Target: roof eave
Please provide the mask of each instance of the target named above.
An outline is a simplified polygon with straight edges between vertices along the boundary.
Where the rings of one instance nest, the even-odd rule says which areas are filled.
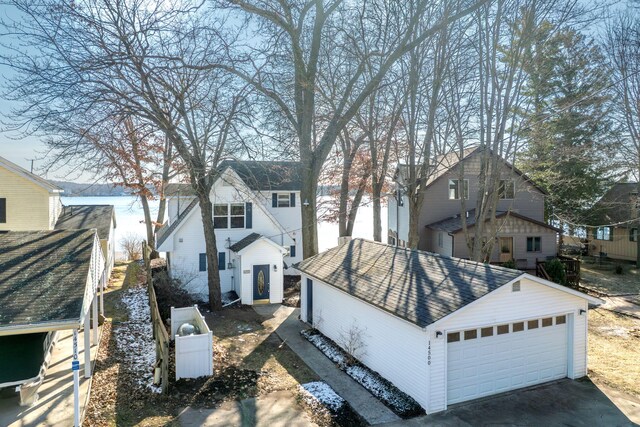
[[[80,319],[74,319],[72,320],[67,320],[61,321],[18,325],[0,326],[0,336],[16,335],[21,334],[36,333],[63,330],[76,329],[80,327]]]

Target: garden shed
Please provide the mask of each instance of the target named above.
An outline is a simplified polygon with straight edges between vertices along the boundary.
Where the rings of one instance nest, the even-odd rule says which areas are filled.
[[[355,239],[303,261],[296,266],[302,275],[301,318],[340,345],[351,330],[359,330],[363,348],[360,360],[417,401],[429,413],[445,410],[449,405],[567,377],[578,378],[587,374],[587,321],[589,304],[602,304],[601,300],[521,271],[363,240]]]

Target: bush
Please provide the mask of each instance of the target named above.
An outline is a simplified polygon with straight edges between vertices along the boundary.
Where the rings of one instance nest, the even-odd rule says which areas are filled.
[[[549,275],[552,281],[563,285],[567,285],[566,271],[564,265],[559,259],[555,258],[545,262],[545,270]]]
[[[171,307],[183,307],[192,306],[195,302],[192,296],[184,288],[180,280],[171,278],[166,271],[161,271],[156,274],[153,279],[154,287],[158,304],[158,308],[162,319],[169,319],[171,315]]]
[[[620,264],[616,264],[614,268],[615,274],[621,275],[624,274],[624,267]]]
[[[502,267],[513,269],[517,269],[516,263],[514,259],[509,260],[501,264]]]

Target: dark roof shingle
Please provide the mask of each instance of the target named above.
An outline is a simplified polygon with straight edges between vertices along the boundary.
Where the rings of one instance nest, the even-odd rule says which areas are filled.
[[[634,219],[634,215],[633,202],[637,203],[638,193],[638,183],[617,183],[611,187],[593,207],[591,211],[592,215],[591,223],[595,225],[615,223],[629,221]],[[634,227],[633,223],[620,225],[623,227],[628,226]]]
[[[247,247],[258,240],[262,237],[262,235],[257,233],[252,233],[247,236],[229,247],[233,252],[238,252]]]
[[[522,275],[520,271],[430,253],[422,251],[406,249],[360,239],[356,239],[300,262],[296,267],[300,271],[354,296],[394,315],[422,327],[426,326],[463,307]]]
[[[227,168],[233,169],[243,181],[251,190],[258,191],[299,191],[302,186],[302,166],[300,162],[282,161],[253,161],[231,160],[223,160],[218,167],[219,174]],[[194,196],[195,193],[190,184],[178,183],[169,183],[165,189],[166,196]]]
[[[54,322],[79,320],[82,314],[85,292],[95,239],[95,230],[58,230],[56,231],[21,232],[9,232],[0,236],[0,328]]]
[[[69,205],[63,207],[63,210],[55,225],[55,230],[88,229],[96,228],[100,239],[108,239],[114,214],[114,205]]]

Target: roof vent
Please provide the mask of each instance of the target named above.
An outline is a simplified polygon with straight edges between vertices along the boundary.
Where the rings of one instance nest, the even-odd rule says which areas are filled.
[[[519,292],[521,289],[521,285],[520,281],[517,281],[512,284],[512,292]]]

